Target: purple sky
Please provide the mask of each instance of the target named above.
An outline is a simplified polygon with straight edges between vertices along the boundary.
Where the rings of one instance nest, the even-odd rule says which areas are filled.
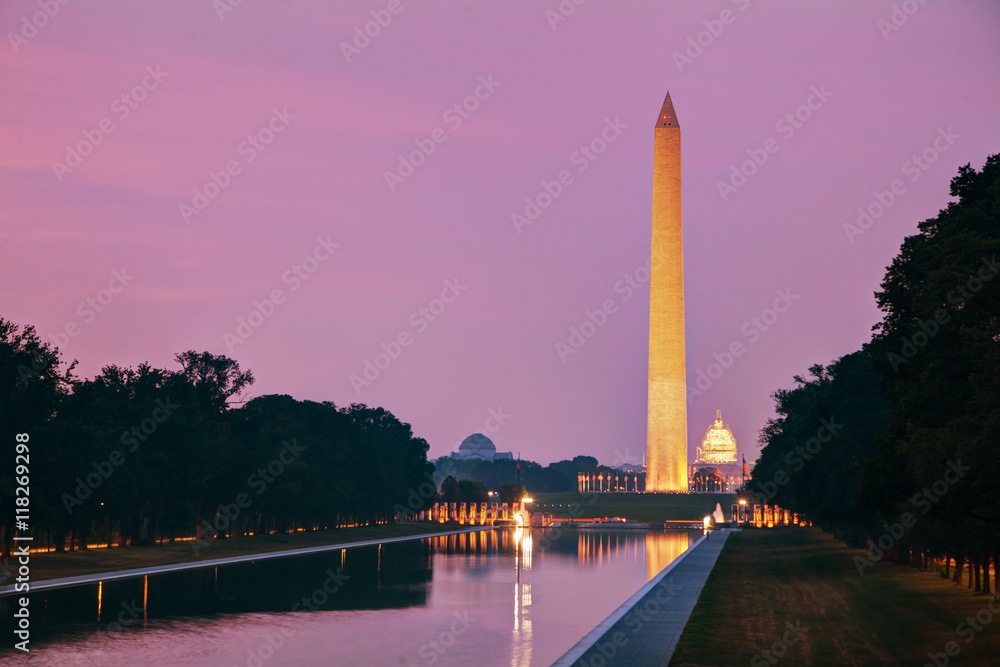
[[[646,437],[647,283],[626,300],[623,278],[644,266],[649,253],[653,127],[666,90],[671,92],[683,134],[687,364],[689,384],[736,340],[747,350],[688,406],[691,452],[720,408],[749,461],[757,457],[756,434],[772,413],[771,391],[790,386],[792,375],[858,349],[879,317],[872,295],[903,238],[948,203],[948,183],[959,166],[1000,150],[1000,5],[991,1],[904,3],[914,14],[894,13],[891,2],[586,2],[552,28],[559,3],[244,1],[221,16],[209,0],[71,2],[47,18],[34,0],[10,0],[0,5],[0,68],[0,315],[52,335],[71,329],[61,348],[87,378],[108,364],[173,366],[172,355],[190,348],[231,355],[258,377],[250,395],[285,392],[298,398],[385,406],[430,442],[430,456],[444,455],[467,434],[496,426],[489,411],[502,412],[504,423],[491,435],[499,449],[544,462],[588,453],[609,464],[642,457]],[[565,169],[573,179],[532,224],[516,229],[511,218]],[[609,298],[614,311],[581,348],[561,360],[556,346]],[[898,178],[905,190],[865,232],[850,239],[844,228]],[[350,380],[401,334],[409,345],[368,385],[355,389]],[[244,342],[223,339],[276,289],[282,300]],[[413,174],[389,187],[385,176],[417,142],[435,147]],[[723,200],[719,188],[749,151],[768,160]],[[347,60],[343,51],[375,11],[392,20]],[[780,289],[797,298],[764,332],[750,322],[771,307]],[[228,182],[195,216],[181,212],[211,180]],[[605,151],[591,160],[576,151],[600,137],[610,118]],[[797,128],[777,121],[811,101],[815,107]],[[478,91],[468,118],[447,111]],[[926,150],[936,161],[922,170],[906,162]],[[447,305],[433,301],[455,280],[461,287]],[[79,163],[66,150],[83,142]],[[675,51],[696,56],[678,65]],[[316,239],[340,245],[328,253]],[[425,321],[421,307],[440,314]]]

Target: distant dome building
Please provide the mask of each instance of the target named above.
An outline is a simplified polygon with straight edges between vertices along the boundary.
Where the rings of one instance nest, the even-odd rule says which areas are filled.
[[[736,441],[728,425],[724,424],[721,417],[721,410],[718,410],[715,422],[708,429],[697,452],[696,463],[721,464],[736,463],[737,459]]]
[[[474,433],[463,440],[459,447],[457,452],[451,452],[451,458],[463,460],[478,459],[489,461],[507,459],[513,459],[512,452],[497,452],[494,444],[490,438],[480,433]]]
[[[737,450],[736,441],[730,428],[722,421],[721,410],[717,410],[715,422],[708,428],[697,452],[696,458],[689,471],[689,478],[691,482],[691,492],[727,492],[735,490],[741,483],[741,470],[737,460]]]

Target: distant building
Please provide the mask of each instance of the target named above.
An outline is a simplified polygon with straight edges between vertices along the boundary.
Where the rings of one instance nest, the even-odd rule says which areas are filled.
[[[718,410],[715,422],[707,430],[700,447],[698,447],[695,462],[690,466],[691,492],[725,492],[735,490],[741,482],[741,471],[737,459],[737,445],[731,430],[722,420],[721,410]]]
[[[731,430],[721,419],[721,410],[718,410],[715,422],[707,430],[700,447],[697,448],[697,454],[695,463],[720,464],[735,464],[737,460],[737,451],[736,442]]]
[[[497,452],[494,443],[485,435],[478,433],[474,433],[463,440],[459,447],[457,452],[452,452],[450,456],[452,459],[465,460],[471,460],[478,459],[486,461],[505,460],[512,460],[514,455],[510,452]]]

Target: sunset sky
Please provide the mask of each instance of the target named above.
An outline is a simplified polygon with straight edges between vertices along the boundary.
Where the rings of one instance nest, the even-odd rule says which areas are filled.
[[[230,355],[257,377],[249,396],[285,392],[297,398],[384,406],[413,427],[438,457],[489,423],[497,447],[543,463],[588,453],[611,465],[640,459],[645,448],[648,296],[653,127],[664,96],[670,90],[683,136],[687,368],[689,386],[737,341],[746,350],[688,403],[691,453],[720,408],[748,461],[757,458],[756,434],[773,413],[770,392],[791,385],[793,375],[857,350],[879,318],[873,295],[903,238],[949,203],[948,186],[958,167],[1000,151],[1000,5],[995,2],[603,2],[325,2],[233,0],[46,2],[7,0],[0,8],[0,316],[35,326],[90,378],[108,364],[174,367],[173,354],[190,349]],[[570,333],[611,300],[600,327],[574,349]],[[860,206],[878,213],[867,228],[851,234]],[[781,292],[790,306],[773,321],[767,313]],[[732,171],[757,156],[746,178]]]

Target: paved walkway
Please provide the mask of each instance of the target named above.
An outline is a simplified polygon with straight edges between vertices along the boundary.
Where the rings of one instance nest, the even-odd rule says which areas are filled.
[[[31,582],[29,592],[88,584],[98,582],[193,569],[244,562],[319,553],[348,548],[367,546],[487,530],[492,530],[492,526],[479,526],[465,529],[416,535],[310,547],[279,551],[234,556],[214,559],[132,569]],[[0,597],[13,593],[15,584],[0,587]]]
[[[710,538],[702,537],[688,550],[651,580],[556,662],[552,667],[660,667],[668,664],[678,640],[706,581],[729,534],[728,530],[714,532]]]

